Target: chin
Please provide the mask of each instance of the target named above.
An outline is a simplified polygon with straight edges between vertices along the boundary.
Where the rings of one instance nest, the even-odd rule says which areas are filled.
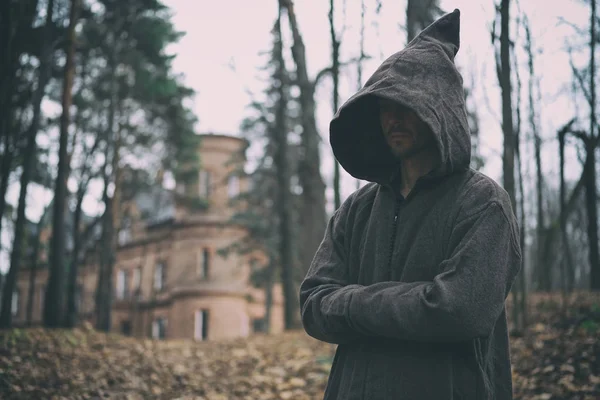
[[[412,153],[411,149],[401,148],[392,148],[391,150],[393,155],[397,158],[402,159],[400,158],[405,158],[411,155]]]

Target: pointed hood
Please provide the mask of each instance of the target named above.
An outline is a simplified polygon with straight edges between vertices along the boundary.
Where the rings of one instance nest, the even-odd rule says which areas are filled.
[[[454,63],[454,58],[459,48],[460,14],[458,8],[451,13],[444,15],[426,28],[403,49],[385,60],[363,87],[340,108],[330,124],[330,141],[336,158],[348,173],[357,178],[385,184],[398,168],[398,163],[387,146],[380,126],[377,98],[389,99],[412,109],[433,130],[441,158],[440,167],[435,171],[436,175],[445,175],[469,167],[471,146],[462,79]]]

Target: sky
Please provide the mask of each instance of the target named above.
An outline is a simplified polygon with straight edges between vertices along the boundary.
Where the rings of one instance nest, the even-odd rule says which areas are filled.
[[[240,136],[240,124],[250,113],[247,107],[253,97],[259,98],[267,83],[259,69],[266,63],[271,40],[270,32],[276,17],[278,0],[163,0],[173,11],[172,20],[177,30],[185,32],[185,36],[167,50],[174,55],[174,70],[181,75],[184,83],[196,91],[191,107],[198,117],[197,132],[202,133],[218,133]],[[575,25],[587,27],[589,11],[582,0],[559,0],[563,7],[549,7],[547,0],[513,0],[512,15],[518,15],[519,8],[530,20],[536,57],[535,67],[540,81],[542,104],[539,117],[544,144],[545,171],[550,176],[557,171],[555,133],[560,126],[573,117],[575,105],[567,91],[572,80],[568,56],[565,49],[568,44],[581,45],[583,39],[576,37],[574,27],[559,22],[561,18]],[[461,9],[461,48],[455,60],[465,80],[472,88],[480,119],[481,137],[481,151],[486,163],[482,171],[500,182],[502,145],[500,93],[495,72],[494,49],[491,43],[490,30],[496,13],[493,0],[441,0],[441,7],[446,11]],[[407,35],[403,29],[406,2],[401,0],[383,0],[379,16],[375,14],[375,0],[365,0],[365,52],[372,57],[363,63],[363,83],[385,58],[404,47]],[[295,6],[299,27],[305,43],[309,73],[313,77],[330,63],[330,43],[328,19],[329,2],[324,0],[296,0]],[[328,211],[332,211],[333,192],[331,186],[334,163],[328,140],[328,125],[332,115],[330,79],[323,79],[316,92],[318,127],[322,137],[321,156],[322,160],[321,171],[327,185]],[[336,0],[336,24],[339,33],[345,27],[341,40],[340,56],[342,63],[359,55],[360,0]],[[27,214],[29,219],[36,221],[51,197],[50,192],[33,187],[29,190]],[[340,82],[340,105],[358,89],[356,65],[347,65],[342,71]],[[91,214],[102,212],[97,200],[102,187],[95,187],[84,203],[84,210]],[[342,170],[342,199],[356,189],[356,181]],[[580,169],[573,150],[566,154],[570,160],[567,176],[578,176]],[[524,88],[527,84],[526,59],[518,43],[517,53]],[[15,205],[18,198],[18,183],[9,187],[8,200]],[[8,269],[7,253],[0,252],[0,272]],[[248,152],[250,166],[261,150],[253,145]],[[3,228],[2,243],[6,245],[11,242],[8,230]],[[575,63],[586,63],[584,53]],[[525,167],[525,175],[534,173],[530,167]],[[294,68],[288,53],[288,68]],[[284,33],[290,30],[284,20]],[[524,34],[513,31],[513,37]],[[291,43],[288,33],[287,44]]]
[[[181,0],[165,0],[166,4],[174,10],[173,20],[176,28],[187,33],[171,50],[178,55],[174,62],[175,69],[185,75],[185,83],[197,91],[194,108],[199,119],[198,128],[200,132],[214,132],[239,135],[240,121],[250,114],[246,108],[251,99],[249,92],[258,97],[266,82],[259,80],[259,68],[265,64],[267,58],[260,53],[268,51],[271,40],[270,33],[277,11],[277,1],[255,0],[234,0],[225,2]],[[467,82],[472,82],[482,128],[481,147],[486,163],[483,171],[496,180],[501,179],[502,134],[500,124],[500,94],[495,73],[494,49],[491,43],[490,28],[495,16],[493,1],[443,0],[440,5],[446,12],[458,8],[461,12],[461,47],[456,60]],[[544,107],[542,118],[542,132],[550,135],[573,116],[569,96],[556,95],[571,81],[570,65],[564,49],[566,37],[573,36],[573,28],[559,22],[559,16],[570,22],[584,26],[589,13],[582,2],[563,0],[565,7],[548,7],[545,0],[522,0],[518,7],[527,14],[531,22],[535,46],[541,48],[536,65],[542,84]],[[379,16],[375,15],[375,0],[366,0],[366,52],[373,57],[363,67],[363,83],[383,60],[404,46],[406,35],[403,29],[406,2],[398,0],[382,0],[382,8]],[[295,1],[296,12],[306,47],[309,72],[314,76],[330,63],[330,44],[328,18],[329,1],[321,0]],[[331,186],[333,161],[328,140],[328,125],[333,113],[331,105],[331,84],[326,78],[315,93],[318,106],[317,118],[323,142],[321,150],[323,179],[329,184],[328,199],[333,197]],[[341,42],[341,62],[357,56],[359,52],[360,0],[346,0],[346,9],[343,13],[343,1],[337,0],[336,5],[338,17],[335,21],[340,32],[342,24],[346,26]],[[357,89],[356,66],[345,67],[341,80],[340,105]],[[355,180],[343,172],[342,183],[343,199],[356,188]],[[517,6],[512,6],[512,14],[517,15]],[[376,20],[380,23],[378,29],[373,25]],[[527,61],[522,56],[521,65]]]

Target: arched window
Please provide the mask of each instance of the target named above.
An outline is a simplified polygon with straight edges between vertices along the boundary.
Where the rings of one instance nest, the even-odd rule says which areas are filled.
[[[208,199],[210,197],[211,193],[212,179],[212,175],[210,171],[204,169],[199,171],[199,179],[198,183],[199,191],[199,197]]]
[[[229,199],[233,199],[240,195],[240,181],[239,176],[235,175],[230,175],[228,179],[228,195]]]

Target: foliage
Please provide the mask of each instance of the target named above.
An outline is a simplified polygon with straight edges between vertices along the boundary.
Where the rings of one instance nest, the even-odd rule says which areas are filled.
[[[197,211],[204,211],[208,209],[209,203],[207,199],[194,196],[185,196],[177,195],[177,203],[180,204],[188,209],[192,212]]]
[[[280,99],[280,87],[289,101],[286,111],[284,128],[291,143],[299,143],[299,138],[294,133],[300,122],[298,105],[291,93],[291,75],[281,63],[282,57],[281,53],[282,39],[276,25],[272,31],[274,45],[268,54],[269,58],[260,72],[268,74],[268,84],[260,99],[254,99],[249,106],[249,116],[242,122],[241,131],[250,141],[264,144],[263,151],[257,160],[257,165],[249,176],[251,189],[239,198],[246,206],[244,210],[233,216],[232,222],[242,225],[249,231],[245,238],[231,246],[239,253],[248,253],[258,248],[265,252],[271,262],[280,263],[279,245],[282,239],[279,231],[280,215],[277,202],[279,189],[275,159],[277,150],[276,136],[279,128],[277,112]],[[289,169],[293,174],[297,171],[298,147],[290,144],[288,161]],[[270,277],[267,270],[257,270],[251,276],[252,283],[261,287]],[[282,205],[294,209],[294,204]],[[293,218],[298,218],[297,214],[293,212]]]
[[[122,159],[134,167],[159,156],[158,164],[150,165],[155,171],[160,168],[177,172],[182,165],[197,165],[197,151],[198,137],[194,132],[195,116],[183,103],[195,93],[180,82],[180,78],[172,73],[173,56],[166,53],[166,48],[181,37],[183,33],[175,31],[170,19],[170,11],[158,0],[140,0],[125,2],[106,0],[100,2],[104,6],[101,12],[96,12],[84,23],[80,40],[82,44],[81,59],[88,65],[85,84],[90,90],[82,90],[78,99],[90,110],[86,114],[88,124],[93,124],[92,132],[96,135],[105,136],[109,127],[105,118],[97,118],[107,114],[107,107],[111,97],[111,82],[117,82],[116,92],[119,106],[118,115],[118,128],[124,133]]]
[[[515,394],[515,399],[557,400],[562,399],[596,399],[600,393],[600,329],[600,314],[597,307],[600,298],[597,294],[586,292],[575,292],[566,302],[557,294],[552,295],[540,294],[530,296],[529,313],[533,320],[523,337],[513,337],[511,341],[511,353]]]
[[[113,334],[102,334],[85,328],[72,330],[14,329],[0,333],[0,392],[8,399],[49,398],[53,396],[71,398],[94,398],[98,397],[143,399],[176,398],[198,398],[210,400],[242,399],[322,399],[334,352],[335,346],[312,339],[303,332],[297,331],[274,335],[257,335],[247,338],[202,342],[189,340],[159,341],[131,338]],[[515,400],[597,399],[600,394],[600,344],[597,339],[600,331],[591,332],[577,325],[584,316],[596,319],[600,297],[585,292],[569,301],[569,313],[565,319],[560,312],[560,299],[539,296],[532,299],[532,324],[523,337],[511,337],[511,351]]]

